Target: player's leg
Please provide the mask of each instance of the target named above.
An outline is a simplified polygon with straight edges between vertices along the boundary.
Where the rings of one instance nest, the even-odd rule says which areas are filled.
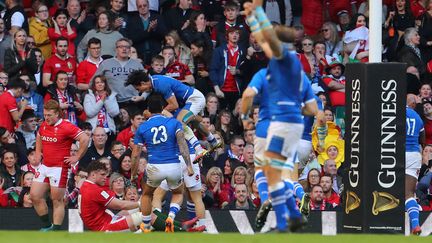
[[[156,189],[156,187],[151,186],[145,183],[143,183],[143,193],[141,197],[141,204],[142,222],[140,225],[141,230],[145,233],[151,231],[151,224],[152,216],[151,218],[152,210],[152,199],[153,193]]]
[[[192,112],[187,109],[183,109],[178,113],[177,118],[177,120],[181,122],[183,126],[184,134],[185,138],[192,146],[195,150],[197,155],[200,155],[200,157],[204,156],[207,152],[201,145],[198,139],[189,125],[188,125],[194,115]]]
[[[51,228],[52,225],[50,219],[49,220],[48,207],[46,201],[46,195],[49,189],[49,183],[43,181],[47,178],[41,175],[39,175],[34,177],[30,191],[30,196],[34,207],[37,214],[41,220],[42,222],[42,229],[47,229]]]
[[[414,196],[415,191],[417,182],[417,177],[421,164],[421,154],[417,152],[406,152],[405,188],[405,209],[409,216],[410,220],[410,225],[411,233],[418,235],[422,232],[419,224],[419,209],[420,207],[417,202]]]
[[[198,219],[198,226],[201,226],[206,224],[205,215],[205,207],[202,198],[201,191],[199,190],[193,190],[196,188],[192,188],[193,191],[189,191],[189,195],[193,203],[194,203],[196,216]]]
[[[167,191],[169,190],[167,185],[166,182],[167,181],[163,181],[159,187],[154,191],[153,196],[152,203],[154,210],[158,210],[158,211],[162,212],[162,203]]]
[[[170,232],[170,233],[174,232],[174,220],[178,212],[183,201],[184,186],[183,179],[183,174],[182,167],[180,163],[173,164],[168,164],[165,169],[166,171],[166,180],[169,188],[172,192],[172,197],[170,205],[170,208],[166,222],[166,227],[165,232]]]
[[[53,203],[53,226],[54,230],[59,230],[63,222],[64,217],[65,213],[65,206],[64,199],[68,177],[68,169],[60,167],[53,167],[48,169],[48,174],[50,181],[51,199]]]
[[[112,218],[111,222],[104,226],[101,230],[101,231],[110,232],[128,232],[130,231],[134,232],[136,231],[138,226],[142,223],[142,216],[141,212],[136,212],[129,215],[114,215]]]
[[[272,208],[270,198],[269,200],[268,185],[267,179],[265,175],[265,172],[268,166],[265,160],[264,155],[265,150],[266,142],[265,138],[256,137],[254,140],[254,156],[255,172],[254,176],[260,198],[260,204],[261,204],[256,217],[255,222],[257,229],[261,229],[264,225],[266,221],[268,214]]]

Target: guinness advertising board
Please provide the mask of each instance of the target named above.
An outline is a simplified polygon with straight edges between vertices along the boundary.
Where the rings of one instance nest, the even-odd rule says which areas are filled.
[[[343,231],[349,233],[404,233],[404,227],[405,143],[406,69],[406,65],[397,63],[356,63],[347,65],[346,74],[345,158],[344,185],[343,199],[344,203]]]

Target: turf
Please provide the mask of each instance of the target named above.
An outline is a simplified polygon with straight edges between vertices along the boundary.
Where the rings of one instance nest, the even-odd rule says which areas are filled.
[[[137,242],[141,243],[145,242],[152,243],[158,242],[159,243],[199,243],[203,242],[208,243],[226,243],[230,242],[241,243],[272,243],[293,242],[298,243],[302,242],[309,243],[357,243],[361,242],[374,243],[385,243],[414,242],[430,242],[430,238],[426,237],[407,237],[400,235],[370,235],[362,234],[354,235],[346,234],[334,236],[324,236],[316,234],[270,234],[248,235],[243,235],[232,233],[226,233],[214,235],[206,234],[175,233],[175,234],[158,233],[142,234],[116,233],[92,233],[88,232],[84,233],[53,232],[45,233],[33,231],[0,231],[0,236],[1,242],[51,243],[75,242],[82,243],[115,243],[132,243]]]

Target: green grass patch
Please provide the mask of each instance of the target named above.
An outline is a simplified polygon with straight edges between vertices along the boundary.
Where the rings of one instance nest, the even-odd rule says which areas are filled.
[[[241,235],[237,233],[223,233],[215,235],[195,233],[176,233],[172,234],[160,233],[139,234],[123,233],[105,233],[93,232],[79,233],[57,232],[17,231],[0,231],[0,236],[1,242],[11,242],[16,243],[20,242],[43,243],[61,243],[65,242],[90,243],[144,243],[142,242],[155,243],[226,243],[230,242],[239,243],[273,243],[292,242],[299,243],[303,242],[308,243],[313,243],[317,242],[326,243],[357,243],[361,242],[372,243],[386,243],[413,242],[430,242],[430,238],[426,237],[406,237],[402,235],[387,235],[347,234],[342,234],[335,236],[324,236],[317,234],[268,234],[246,235]]]

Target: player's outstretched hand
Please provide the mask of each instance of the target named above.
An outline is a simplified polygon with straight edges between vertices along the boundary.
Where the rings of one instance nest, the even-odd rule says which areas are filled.
[[[69,165],[73,166],[78,162],[79,158],[78,156],[71,156],[69,157],[65,157],[65,158],[64,162]]]
[[[254,9],[254,7],[253,3],[249,2],[245,2],[243,5],[244,10],[241,13],[242,15],[247,16],[251,15]]]

